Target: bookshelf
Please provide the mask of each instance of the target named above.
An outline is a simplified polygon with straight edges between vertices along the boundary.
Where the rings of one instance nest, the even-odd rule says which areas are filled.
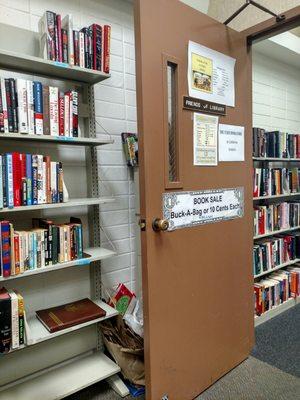
[[[116,374],[120,371],[120,367],[103,354],[103,345],[98,322],[117,315],[117,311],[102,301],[101,273],[101,260],[111,258],[117,253],[101,246],[99,210],[100,205],[112,203],[115,199],[111,196],[101,197],[99,193],[98,158],[97,147],[113,143],[110,137],[100,139],[96,134],[96,124],[93,85],[110,77],[109,74],[41,59],[37,55],[11,51],[3,48],[4,41],[0,39],[0,68],[7,75],[9,72],[30,75],[32,80],[38,77],[74,87],[82,93],[82,113],[79,106],[79,116],[83,121],[81,129],[82,135],[77,138],[65,138],[14,133],[0,134],[0,141],[2,146],[12,146],[18,151],[24,145],[42,154],[51,149],[57,158],[65,147],[69,158],[73,148],[81,149],[80,156],[84,156],[85,164],[85,174],[79,174],[76,165],[69,166],[69,176],[75,188],[79,185],[75,192],[86,192],[86,196],[75,196],[65,203],[43,204],[0,209],[1,218],[16,218],[21,221],[30,220],[32,216],[68,217],[73,208],[80,211],[79,215],[83,215],[84,235],[85,241],[84,258],[27,271],[22,274],[6,278],[0,277],[1,284],[10,287],[10,282],[17,287],[24,296],[25,310],[28,304],[31,312],[26,316],[26,344],[0,358],[0,369],[9,371],[1,377],[0,390],[0,400],[7,399],[41,398],[51,400],[63,398],[92,384],[111,377],[111,384],[122,397],[128,394],[128,390]],[[67,303],[74,300],[74,296],[80,298],[89,297],[106,311],[106,316],[52,334],[36,319],[34,311],[40,308]],[[13,37],[21,36],[26,38],[26,45],[37,42],[37,33],[0,24],[0,34]],[[88,290],[91,296],[85,296]]]
[[[298,298],[290,298],[278,306],[276,306],[259,316],[255,316],[254,321],[255,327],[269,320],[294,306],[298,303]],[[298,165],[294,163],[300,163],[300,158],[259,157],[253,157],[253,162],[254,166],[259,165],[273,167],[273,163],[277,166],[284,167],[289,163],[292,163],[293,167]],[[278,203],[282,199],[283,201],[296,200],[300,197],[300,193],[283,194],[257,197],[253,197],[253,202],[254,206],[258,204],[262,205],[274,202]],[[262,278],[266,278],[269,274],[300,262],[300,259],[296,258],[279,265],[273,268],[254,275],[254,282],[258,281]],[[257,240],[265,238],[267,239],[279,234],[293,232],[299,230],[300,226],[295,226],[279,230],[269,232],[259,235],[254,235],[253,239],[255,244]]]

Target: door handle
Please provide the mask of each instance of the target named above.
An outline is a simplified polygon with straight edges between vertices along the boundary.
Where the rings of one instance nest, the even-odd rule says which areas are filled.
[[[169,221],[165,219],[161,219],[157,218],[153,220],[152,226],[153,230],[157,232],[162,231],[167,231],[169,227]]]

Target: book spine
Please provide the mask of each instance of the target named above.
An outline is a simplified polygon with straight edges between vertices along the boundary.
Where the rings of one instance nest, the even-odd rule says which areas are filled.
[[[52,250],[52,260],[53,264],[57,264],[58,262],[59,244],[59,229],[56,225],[52,226],[52,245],[53,243]]]
[[[12,338],[11,343],[11,348],[16,350],[19,346],[19,320],[18,301],[18,297],[14,291],[13,290],[9,290],[9,294],[11,298],[11,334]]]
[[[80,65],[79,52],[79,32],[76,30],[73,31],[73,36],[74,54],[74,64],[75,66],[79,66]]]
[[[8,298],[0,298],[0,353],[7,353],[10,351],[11,343],[11,301],[10,297]]]
[[[12,154],[7,152],[6,157],[6,193],[7,205],[10,209],[14,207],[14,197],[13,178],[13,165]]]
[[[37,231],[36,233],[35,231],[36,239],[36,260],[37,258],[36,266],[37,268],[41,268],[42,266],[42,253],[41,236],[41,231]]]
[[[28,232],[25,232],[24,237],[24,271],[28,270],[29,268],[29,242],[30,236]]]
[[[72,137],[73,137],[73,91],[70,92],[69,105],[69,129],[70,133],[69,136]]]
[[[28,124],[28,133],[30,134],[34,134],[35,132],[35,128],[34,109],[34,97],[33,86],[33,82],[28,80],[27,83],[27,104]]]
[[[9,79],[10,85],[11,101],[12,105],[12,109],[13,125],[13,132],[18,134],[19,130],[18,111],[18,105],[17,96],[15,79],[11,78]]]
[[[14,206],[21,206],[22,202],[21,197],[22,199],[21,192],[21,168],[20,153],[16,152],[12,153],[13,173],[13,182],[14,202]]]
[[[9,79],[5,79],[5,89],[6,97],[7,109],[8,127],[8,131],[12,133],[13,131],[14,133],[14,122],[13,117],[12,100],[11,89],[10,85],[10,81]]]
[[[23,296],[18,293],[17,292],[18,300],[18,304],[19,322],[19,344],[22,345],[24,344],[25,340],[25,333],[24,314],[24,301]]]
[[[32,155],[32,203],[33,205],[37,205],[38,203],[38,156],[36,155]]]
[[[57,163],[52,161],[51,162],[51,202],[54,203],[58,203],[58,196],[57,179]]]
[[[45,236],[45,230],[41,230],[40,235],[40,243],[41,259],[41,268],[45,267]]]
[[[8,122],[8,118],[7,101],[6,90],[5,79],[3,78],[1,78],[1,95],[2,101],[3,119],[4,129],[4,133],[8,133],[9,131]]]
[[[10,226],[9,222],[5,221],[0,222],[1,228],[1,254],[2,274],[4,278],[9,277],[11,274],[11,249],[10,230]]]
[[[79,66],[83,68],[85,67],[85,43],[84,34],[83,32],[79,32]]]
[[[46,203],[51,203],[51,165],[50,156],[44,156],[44,160],[46,169]]]
[[[59,226],[59,263],[63,263],[64,261],[64,230],[63,226]]]
[[[61,15],[57,14],[59,15],[56,15],[56,49],[57,59],[60,63],[61,62],[63,61],[62,52],[62,34],[61,19]]]
[[[108,73],[110,72],[110,49],[111,31],[111,27],[108,25],[104,25],[103,30],[103,72]]]
[[[27,81],[24,79],[17,79],[16,82],[17,89],[18,109],[19,129],[20,133],[29,133],[28,128],[28,116],[27,109],[28,111],[27,96]]]
[[[50,135],[50,113],[49,94],[49,86],[45,85],[44,84],[42,88],[43,94],[43,134],[46,135]]]
[[[57,163],[58,169],[58,201],[61,203],[63,203],[64,199],[63,198],[63,174],[62,163],[60,162]]]
[[[68,226],[64,226],[64,262],[70,261],[69,252],[69,247],[70,249],[69,242],[69,228]]]
[[[64,132],[65,136],[70,136],[70,92],[66,92],[64,96]]]
[[[18,234],[16,232],[14,235],[13,241],[14,239],[14,250],[15,268],[15,275],[21,274],[20,273],[20,238]]]
[[[0,208],[1,210],[4,206],[4,202],[3,189],[3,167],[2,165],[3,161],[3,157],[4,156],[0,155]]]
[[[74,137],[78,137],[78,92],[74,91],[72,91],[72,110],[73,114],[72,123],[72,136]]]
[[[38,199],[37,204],[43,204],[44,200],[43,193],[43,156],[41,155],[37,155],[37,189]]]
[[[64,93],[62,92],[60,92],[58,101],[59,109],[59,136],[64,136]]]
[[[2,96],[2,92],[1,83],[0,85],[0,133],[4,133],[4,116],[3,107]]]
[[[82,32],[84,36],[84,66],[85,68],[89,68],[89,39],[88,35],[87,28],[83,28],[82,31]]]
[[[7,156],[4,154],[2,157],[2,181],[1,181],[3,188],[3,208],[8,207],[7,194],[8,191],[7,186]]]
[[[20,165],[20,177],[21,197],[21,204],[23,205],[27,205],[27,184],[26,165],[26,154],[19,153]]]
[[[50,222],[48,225],[47,231],[48,229],[48,263],[49,265],[53,265],[53,226]]]
[[[92,24],[93,30],[93,69],[101,71],[102,67],[102,28],[101,26],[97,24]]]
[[[32,240],[32,253],[33,261],[32,266],[33,264],[33,269],[36,269],[37,267],[37,236],[36,232],[31,232]]]
[[[15,264],[14,241],[14,228],[12,223],[10,223],[9,226],[10,231],[9,231],[10,249],[10,266],[11,264],[10,271],[10,275],[13,276],[15,275]]]
[[[46,204],[47,202],[47,168],[46,163],[47,162],[43,161],[42,166],[42,177],[43,181],[42,190],[42,198],[43,204]]]
[[[26,187],[27,191],[26,195],[27,205],[32,205],[33,201],[32,203],[32,158],[31,154],[26,154]]]
[[[62,42],[62,62],[64,63],[68,63],[68,35],[67,30],[63,29],[61,30]]]
[[[55,59],[55,13],[54,13],[50,11],[46,11],[44,15],[40,21],[39,27],[40,33],[45,39],[46,51],[47,58],[54,61]]]
[[[58,87],[49,87],[49,97],[50,117],[50,134],[53,136],[58,136],[59,134],[58,110]]]
[[[43,135],[43,101],[42,88],[42,84],[39,82],[34,81],[33,84],[34,84],[33,88],[34,94],[34,108],[35,128],[35,134],[39,135]]]

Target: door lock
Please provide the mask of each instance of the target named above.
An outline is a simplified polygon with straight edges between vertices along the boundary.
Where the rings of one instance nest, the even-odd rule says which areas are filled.
[[[162,231],[167,231],[169,227],[169,221],[165,219],[161,219],[157,218],[153,221],[152,226],[153,230],[157,232]]]

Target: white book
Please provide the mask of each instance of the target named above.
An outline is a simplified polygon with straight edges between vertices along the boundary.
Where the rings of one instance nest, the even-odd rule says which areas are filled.
[[[50,181],[51,193],[51,199],[52,203],[56,203],[58,202],[57,195],[57,163],[53,161],[51,161],[50,172],[51,177]]]
[[[43,186],[44,182],[43,175],[43,156],[41,155],[37,155],[37,180],[38,202],[36,203],[40,204],[44,204],[44,196],[43,194],[44,190]]]
[[[16,293],[11,289],[9,289],[8,292],[10,296],[11,300],[11,335],[12,343],[11,345],[12,349],[17,349],[19,346],[19,318],[18,301],[18,297]]]
[[[58,87],[53,87],[49,86],[49,102],[50,122],[50,135],[55,136],[59,136],[59,125],[58,112],[59,114],[58,107]]]
[[[68,44],[68,57],[69,65],[74,66],[74,52],[73,33],[73,19],[71,14],[67,14],[62,20],[61,26],[62,24],[62,29],[66,29],[67,30]]]
[[[5,83],[5,79],[3,78],[1,78],[1,91],[2,103],[4,122],[4,133],[8,133],[9,132],[8,125],[8,120],[7,105],[6,94]]]
[[[69,122],[70,120],[69,125],[69,136],[73,137],[73,91],[71,91],[70,94],[70,100],[69,117]]]
[[[33,86],[33,82],[29,80],[27,80],[27,107],[28,127],[28,132],[29,134],[33,134],[35,133],[34,128],[34,123],[35,125],[34,118],[34,101]]]
[[[24,267],[25,253],[25,249],[24,236],[23,232],[19,232],[19,231],[15,233],[18,233],[19,237],[19,242],[20,248],[19,252],[20,256],[19,264],[20,268],[20,274],[24,273]]]
[[[13,170],[12,155],[13,154],[10,153],[6,154],[6,160],[7,184],[7,203],[9,208],[13,208],[14,204],[13,182]]]
[[[84,34],[83,32],[79,32],[79,66],[83,68],[85,67],[85,51],[84,38]]]
[[[47,202],[47,173],[47,169],[46,162],[43,161],[43,190],[42,194],[43,198],[43,204],[46,204]]]
[[[28,115],[27,108],[28,110],[27,99],[27,82],[25,79],[17,78],[16,81],[17,94],[18,108],[19,133],[28,133]]]
[[[65,136],[70,136],[70,96],[69,94],[65,94],[64,97],[64,112],[65,110],[64,119],[64,124]]]

